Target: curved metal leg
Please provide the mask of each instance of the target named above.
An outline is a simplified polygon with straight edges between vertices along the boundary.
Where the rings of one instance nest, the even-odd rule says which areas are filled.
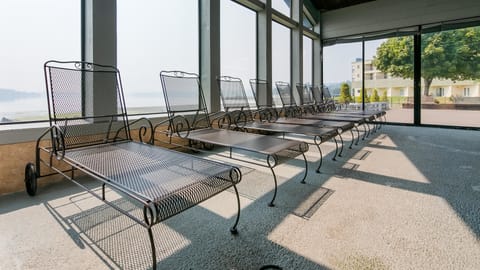
[[[275,206],[274,201],[276,197],[277,191],[277,182],[276,175],[274,171],[272,166],[269,165],[269,167],[272,173],[275,186],[274,189],[274,194],[272,199],[269,203],[268,206],[271,207]]]
[[[230,232],[235,235],[239,234],[238,233],[237,229],[237,225],[239,221],[240,215],[241,206],[240,205],[240,200],[238,190],[236,186],[237,185],[233,185],[234,190],[236,195],[237,201],[237,216],[234,225],[230,228]]]
[[[351,142],[349,146],[349,149],[352,149],[352,146],[354,142],[355,138],[354,139],[354,134],[352,129],[350,129],[351,137]]]
[[[335,153],[333,157],[332,156],[332,160],[336,161],[336,157],[338,153],[338,143],[335,137],[333,137],[333,139],[335,143],[336,147],[335,149]]]
[[[344,147],[344,142],[342,137],[340,133],[338,135],[340,139],[341,143],[340,153],[337,155],[340,157],[342,157],[342,155]]]
[[[151,245],[152,253],[152,269],[155,270],[157,269],[157,267],[156,252],[155,245],[153,237],[153,233],[151,227],[149,227],[147,228],[150,241]]]
[[[357,138],[355,144],[356,145],[358,145],[360,138],[360,132],[357,126],[355,125],[354,127],[357,133]]]
[[[302,184],[305,184],[305,180],[308,172],[308,163],[305,155],[302,151],[302,155],[304,159],[305,167],[305,172],[303,177],[301,181]],[[321,156],[321,151],[320,154]]]
[[[364,131],[363,135],[362,140],[366,140],[365,139],[367,135],[367,128],[365,127],[366,123],[366,122],[362,124],[364,130],[362,131]]]
[[[315,143],[316,146],[319,152],[320,156],[320,158],[319,163],[316,170],[316,173],[320,173],[320,167],[322,166],[323,160],[323,155],[319,144]]]

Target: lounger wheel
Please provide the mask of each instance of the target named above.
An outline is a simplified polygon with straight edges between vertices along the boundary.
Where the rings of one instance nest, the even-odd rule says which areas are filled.
[[[37,189],[37,176],[35,166],[33,163],[28,163],[25,168],[25,184],[27,193],[31,196],[35,196]]]

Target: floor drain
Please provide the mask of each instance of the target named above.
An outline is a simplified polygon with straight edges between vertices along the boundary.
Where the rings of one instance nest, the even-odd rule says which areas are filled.
[[[312,217],[315,213],[331,195],[333,192],[332,190],[324,188],[320,188],[312,194],[306,198],[292,211],[292,214],[302,218],[308,219]]]
[[[359,166],[360,165],[356,164],[347,162],[343,165],[342,164],[342,168],[348,170],[357,170]]]
[[[352,157],[353,159],[362,160],[366,159],[366,157],[372,152],[365,150],[361,150],[359,151]]]

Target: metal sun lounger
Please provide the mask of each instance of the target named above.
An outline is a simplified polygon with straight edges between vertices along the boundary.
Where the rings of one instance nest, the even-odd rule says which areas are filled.
[[[200,83],[198,75],[196,74],[179,71],[162,71],[160,74],[166,106],[168,114],[168,127],[167,134],[169,137],[169,143],[184,147],[192,148],[196,143],[200,143],[204,145],[216,145],[228,148],[229,152],[226,157],[252,163],[269,168],[273,176],[274,184],[274,193],[269,205],[273,207],[277,192],[277,180],[274,168],[282,162],[300,155],[302,156],[305,164],[305,172],[301,182],[304,184],[308,169],[308,164],[304,153],[308,150],[308,143],[282,139],[264,135],[248,133],[213,127],[212,122],[216,121],[218,126],[222,126],[226,123],[230,123],[229,115],[224,115],[220,118],[215,119],[211,119],[207,109],[203,92]],[[252,158],[242,158],[238,155],[238,150],[244,150],[252,153]],[[189,144],[187,146],[176,143],[172,140],[174,136],[181,139],[186,139]],[[261,161],[255,160],[254,156],[261,155]]]
[[[380,118],[385,117],[387,111],[383,110],[358,110],[346,109],[342,109],[341,106],[333,106],[337,109],[331,112],[353,115],[372,116],[376,119]],[[311,92],[316,93],[315,95],[318,99],[319,103],[326,103],[330,102],[330,103],[334,102],[331,96],[331,94],[328,88],[323,86],[320,94],[320,89],[317,87],[312,87]]]
[[[242,130],[259,131],[266,132],[279,133],[285,136],[285,134],[299,134],[310,139],[309,142],[317,147],[320,155],[320,159],[316,171],[318,173],[322,164],[323,156],[320,148],[320,144],[331,139],[335,141],[336,148],[335,149],[334,160],[338,153],[338,144],[335,138],[338,134],[337,129],[314,126],[283,124],[274,122],[255,120],[254,114],[258,113],[260,118],[261,111],[255,112],[251,111],[242,81],[238,78],[227,76],[220,76],[217,79],[224,108],[236,128]]]
[[[358,126],[363,125],[364,127],[364,136],[361,138],[363,139],[370,134],[370,127],[368,124],[369,122],[374,120],[376,118],[373,116],[351,115],[343,114],[337,114],[333,112],[329,112],[327,113],[322,111],[311,114],[305,114],[305,110],[300,110],[301,114],[297,116],[300,118],[315,120],[324,120],[346,122],[350,122],[354,123]],[[276,87],[278,91],[280,96],[284,96],[282,100],[294,100],[290,103],[296,102],[292,93],[292,90],[289,83],[283,82],[276,82]]]
[[[262,106],[258,105],[259,102],[257,94],[258,91],[267,91],[268,87],[268,82],[265,80],[255,79],[251,79],[250,83],[253,94],[257,103],[257,107],[263,108],[267,108],[265,115],[267,115],[266,119],[271,122],[286,124],[301,125],[321,127],[334,128],[338,130],[338,134],[341,141],[341,147],[338,156],[341,156],[343,152],[343,143],[342,132],[350,131],[352,139],[349,148],[351,149],[355,139],[352,129],[356,129],[357,133],[359,135],[359,131],[356,126],[351,122],[339,121],[332,121],[316,119],[307,119],[299,118],[302,114],[303,108],[298,109],[293,109],[289,112],[283,114],[288,115],[292,115],[292,117],[280,117],[278,112],[274,109],[270,107],[266,106]],[[284,97],[283,100],[290,100],[290,106],[293,107],[294,100],[292,95],[284,91],[284,94],[288,95],[288,97]],[[358,135],[355,144],[358,145],[358,141],[360,136]],[[268,113],[272,111],[274,113]],[[308,106],[311,107],[310,103]],[[305,108],[308,110],[310,108]]]
[[[83,62],[70,62],[48,61],[44,66],[49,113],[50,127],[37,139],[35,163],[27,163],[25,170],[25,181],[27,193],[33,197],[37,191],[37,179],[55,174],[60,174],[105,203],[122,213],[147,229],[152,253],[152,268],[157,269],[156,251],[152,227],[157,224],[231,187],[235,190],[238,211],[234,224],[230,229],[235,235],[240,215],[240,201],[236,185],[241,179],[241,171],[236,167],[161,148],[148,144],[133,141],[127,116],[123,91],[119,72],[115,67]],[[84,173],[101,183],[101,193],[86,186],[79,181],[78,176]],[[115,203],[117,193],[139,207],[134,210],[124,209]],[[54,173],[42,172],[45,166]],[[105,192],[107,188],[115,193]]]
[[[363,139],[370,134],[371,130],[374,132],[381,127],[381,122],[377,121],[378,119],[382,119],[386,120],[385,117],[386,112],[381,110],[377,111],[367,110],[369,111],[355,110],[339,110],[335,104],[327,88],[323,87],[321,91],[318,86],[314,86],[310,89],[317,105],[317,115],[326,117],[325,112],[331,113],[329,117],[338,117],[341,119],[346,118],[350,118],[354,121],[358,121],[356,124],[366,126],[364,135]],[[371,129],[369,124],[373,124],[373,129]],[[358,118],[364,118],[360,120],[361,121],[355,120]]]

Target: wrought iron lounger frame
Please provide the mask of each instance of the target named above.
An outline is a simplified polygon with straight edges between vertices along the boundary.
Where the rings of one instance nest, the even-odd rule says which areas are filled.
[[[274,183],[274,193],[268,205],[273,207],[277,192],[277,178],[274,168],[283,162],[294,157],[302,155],[305,166],[305,171],[301,182],[304,183],[308,170],[308,163],[304,153],[308,150],[308,144],[301,142],[271,137],[266,135],[254,134],[220,128],[214,128],[212,124],[215,120],[219,127],[230,127],[231,121],[229,114],[223,114],[223,117],[211,120],[206,105],[204,94],[197,74],[180,71],[161,71],[160,76],[167,110],[168,116],[168,128],[166,132],[169,138],[168,143],[181,147],[199,150],[193,147],[198,141],[204,145],[216,145],[228,148],[229,153],[225,155],[220,153],[215,154],[228,158],[269,168],[272,174]],[[261,161],[250,158],[243,158],[238,155],[234,155],[234,150],[242,150],[262,156]],[[172,141],[173,136],[188,140],[188,146]],[[157,133],[157,128],[166,124],[160,123],[154,127],[154,133]]]
[[[344,147],[344,143],[342,133],[349,130],[352,138],[349,148],[351,149],[355,139],[352,129],[355,128],[358,135],[359,132],[356,126],[352,123],[336,121],[320,120],[310,119],[306,119],[300,118],[304,110],[308,110],[312,109],[310,103],[306,108],[296,109],[292,110],[293,114],[288,114],[294,116],[290,117],[280,117],[278,113],[277,114],[271,113],[265,113],[261,114],[266,116],[267,121],[283,124],[303,125],[308,126],[322,127],[333,128],[337,129],[340,140],[340,151],[334,155],[333,159],[334,161],[336,156],[342,156],[343,151]],[[250,83],[253,94],[258,105],[257,89],[262,89],[267,92],[268,87],[268,83],[266,80],[256,79],[250,79]],[[283,98],[287,100],[294,97],[288,93],[288,97]],[[359,136],[357,136],[356,145],[358,145]],[[269,108],[271,110],[275,109]]]
[[[47,61],[44,66],[50,127],[37,139],[35,151],[35,163],[28,163],[25,168],[25,180],[26,190],[29,195],[34,196],[37,190],[37,179],[59,173],[94,196],[147,229],[152,253],[152,268],[156,269],[157,263],[154,236],[152,230],[153,226],[231,187],[235,192],[238,212],[230,232],[236,235],[240,212],[239,194],[236,185],[241,179],[241,172],[237,167],[208,160],[132,140],[130,126],[143,118],[129,124],[119,70],[115,67],[79,61]],[[106,187],[138,206],[135,210],[127,210],[115,204],[112,196],[106,196]],[[74,172],[87,175],[101,182],[101,194],[81,183]],[[153,131],[151,123],[139,129],[139,136],[145,135],[148,128]],[[41,164],[52,170],[48,173],[42,173]],[[99,104],[94,103],[100,99]]]
[[[358,145],[359,140],[360,136],[360,132],[354,122],[350,121],[340,121],[336,119],[330,119],[332,120],[318,118],[309,116],[317,114],[320,112],[318,107],[315,103],[315,101],[312,96],[312,92],[309,86],[297,83],[296,87],[300,100],[297,105],[301,110],[302,113],[297,117],[301,119],[291,120],[293,119],[281,120],[279,121],[298,123],[298,124],[311,125],[315,123],[312,121],[322,121],[321,123],[326,126],[336,127],[340,129],[339,133],[341,134],[345,131],[350,130],[352,139],[348,149],[352,149],[353,144],[355,140],[355,145]],[[286,94],[292,91],[289,83],[285,82],[277,82],[276,86],[279,94],[284,95],[291,96],[293,101],[292,102],[296,104],[296,100],[292,93],[290,94]],[[354,137],[352,129],[355,129],[357,133],[357,138]],[[342,144],[343,146],[343,139]]]
[[[374,116],[375,120],[383,118],[383,122],[386,122],[386,111],[384,110],[361,110],[343,109],[343,106],[339,106],[335,105],[336,106],[332,106],[336,109],[332,112],[338,113],[354,115],[370,116]],[[323,102],[319,102],[324,104],[328,103],[332,103],[335,104],[335,102],[332,97],[328,87],[322,87],[322,91],[321,95],[317,94],[320,98],[319,100],[321,101],[323,97]],[[312,92],[317,91],[321,91],[317,88],[319,87],[313,88],[312,86]]]
[[[263,113],[261,111],[251,111],[242,80],[239,78],[228,76],[218,76],[217,80],[223,105],[226,112],[230,115],[235,129],[244,130],[280,133],[284,138],[286,134],[298,134],[310,139],[307,143],[315,145],[319,152],[320,158],[316,171],[319,174],[323,159],[322,152],[319,145],[332,138],[336,144],[335,153],[333,159],[337,156],[339,150],[337,141],[335,137],[339,135],[337,129],[315,126],[285,124],[273,122],[262,119]],[[258,114],[259,121],[255,121],[254,114]]]
[[[322,87],[322,91],[318,86],[312,86],[311,91],[317,105],[317,114],[322,115],[322,112],[328,112],[335,117],[352,118],[363,118],[363,123],[357,123],[359,126],[364,124],[364,134],[363,138],[368,137],[371,132],[376,132],[381,126],[381,121],[376,121],[383,118],[386,122],[386,111],[366,111],[340,110],[339,106],[337,106],[331,97],[329,90],[325,87]],[[370,128],[370,124],[373,124],[373,128]]]
[[[299,117],[301,118],[313,120],[325,120],[332,121],[349,122],[354,123],[358,134],[357,141],[358,144],[358,138],[360,137],[358,128],[356,127],[363,125],[364,127],[364,131],[362,139],[363,141],[370,133],[370,126],[367,124],[376,118],[373,116],[366,116],[355,114],[356,115],[342,114],[337,114],[333,112],[330,112],[328,105],[322,104],[324,103],[319,103],[315,110],[313,110],[308,113],[301,114]],[[294,100],[293,94],[291,94],[291,89],[289,83],[283,82],[278,83],[277,89],[279,89],[278,85],[285,90],[279,92],[280,95],[287,95],[286,93],[290,93],[289,96],[292,96]],[[329,113],[325,113],[324,110],[329,111]],[[316,93],[312,93],[315,98]],[[303,109],[302,112],[306,112]],[[317,99],[314,100],[317,101]]]

